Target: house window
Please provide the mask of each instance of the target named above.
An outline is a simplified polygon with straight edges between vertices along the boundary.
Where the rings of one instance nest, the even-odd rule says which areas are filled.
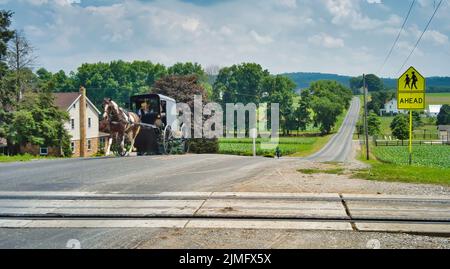
[[[73,142],[71,142],[71,149],[72,153],[75,153],[75,143]]]
[[[75,128],[75,121],[72,117],[71,122],[71,129],[74,130]]]
[[[76,104],[73,104],[73,109],[76,109]]]
[[[88,151],[91,151],[92,149],[92,145],[91,140],[87,140],[87,147]]]
[[[40,150],[40,155],[43,156],[47,156],[48,154],[48,148],[46,147],[41,147]]]
[[[90,123],[92,123],[91,118],[88,118],[88,128],[91,128],[92,124]]]

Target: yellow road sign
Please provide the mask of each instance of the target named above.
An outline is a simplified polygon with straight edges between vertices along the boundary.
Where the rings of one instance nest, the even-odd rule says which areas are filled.
[[[425,109],[425,100],[426,82],[425,77],[422,76],[414,67],[410,67],[398,80],[398,109],[406,109],[410,110],[421,109],[421,110]]]
[[[414,109],[412,110],[419,109],[425,109],[425,92],[399,92],[398,95],[398,108],[401,109]]]

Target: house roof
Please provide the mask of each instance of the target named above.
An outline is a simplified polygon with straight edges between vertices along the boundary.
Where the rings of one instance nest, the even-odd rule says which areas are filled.
[[[74,93],[70,92],[72,93],[54,93],[55,99],[55,105],[62,110],[67,110],[80,96],[80,94],[78,93]]]
[[[438,127],[439,131],[450,131],[450,125],[439,125]]]
[[[81,97],[81,94],[76,92],[72,92],[68,93],[54,93],[55,99],[55,105],[62,110],[66,111],[67,110]],[[102,114],[101,113],[93,103],[87,98],[86,97],[87,102],[96,110],[98,114]]]
[[[440,111],[442,107],[442,105],[430,105],[429,108],[429,113],[440,113]]]

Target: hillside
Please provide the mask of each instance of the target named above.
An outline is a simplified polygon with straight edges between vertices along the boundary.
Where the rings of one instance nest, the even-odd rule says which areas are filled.
[[[339,75],[335,74],[317,73],[311,73],[299,72],[297,73],[286,73],[282,74],[292,79],[296,83],[299,90],[309,87],[310,83],[320,80],[335,80],[339,82],[348,87],[350,87],[350,83],[351,76]],[[428,77],[427,80],[427,87],[429,92],[450,92],[450,77]],[[391,89],[395,89],[397,84],[397,80],[390,78],[383,78],[383,80],[385,87]]]

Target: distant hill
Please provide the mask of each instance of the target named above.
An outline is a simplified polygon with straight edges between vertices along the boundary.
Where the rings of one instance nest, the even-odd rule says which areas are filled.
[[[350,87],[350,82],[351,76],[339,75],[335,74],[319,73],[312,73],[298,72],[296,73],[286,73],[282,74],[292,79],[297,85],[298,91],[303,89],[308,88],[311,83],[320,80],[335,80],[348,87]],[[429,92],[450,92],[450,77],[428,77],[427,80],[427,87]],[[391,89],[395,89],[397,86],[397,80],[390,78],[382,78],[384,84],[386,88]]]

